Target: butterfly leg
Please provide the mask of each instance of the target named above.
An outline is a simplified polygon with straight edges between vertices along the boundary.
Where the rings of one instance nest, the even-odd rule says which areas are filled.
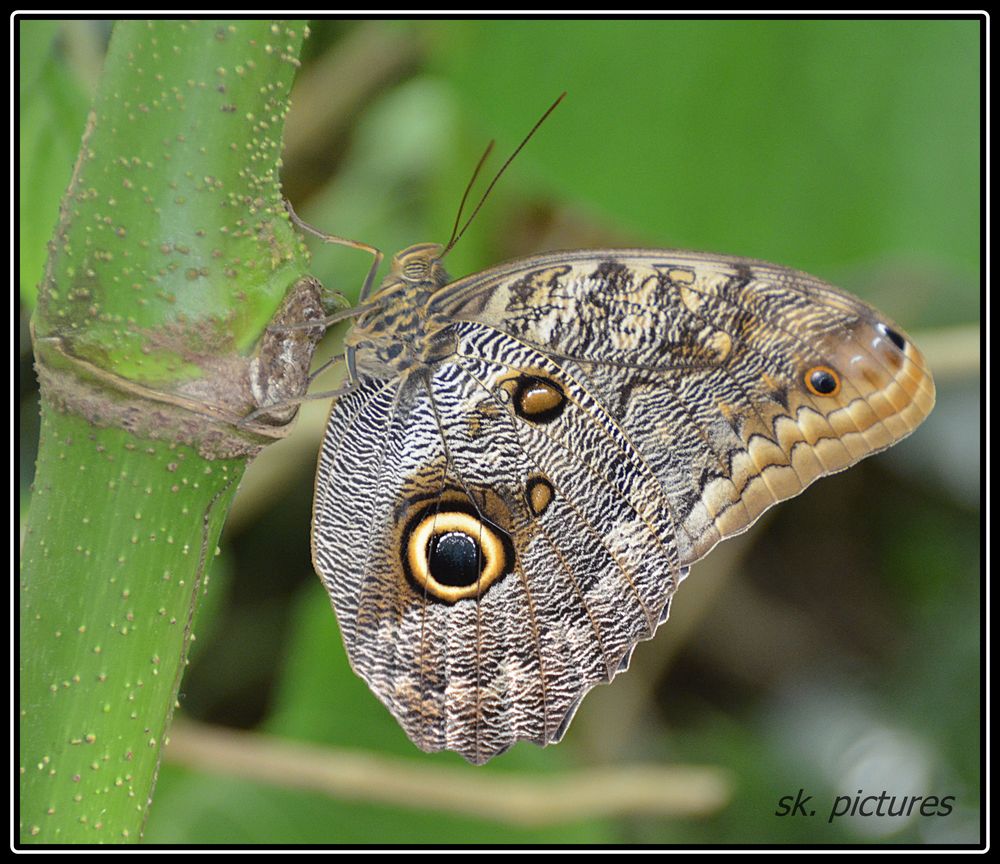
[[[335,324],[348,319],[356,317],[364,312],[365,308],[351,307],[321,318],[314,319],[309,321],[290,324],[271,324],[265,329],[271,333],[279,333],[291,331],[308,330],[318,327],[326,329]]]
[[[325,371],[344,359],[344,355],[338,355],[329,359],[310,372],[307,381],[308,385],[310,385]]]
[[[374,280],[379,267],[384,257],[382,252],[373,246],[338,236],[326,233],[310,225],[300,218],[294,210],[290,202],[286,199],[285,206],[293,223],[302,230],[320,239],[324,242],[359,249],[367,252],[373,256],[373,262],[366,276],[359,298],[359,304],[364,304],[374,284]]]
[[[374,284],[374,280],[384,256],[382,252],[373,246],[321,231],[303,220],[298,215],[289,201],[285,199],[284,204],[291,220],[298,228],[319,238],[324,242],[360,249],[373,255],[373,261],[365,278],[360,294],[358,306],[338,311],[329,316],[315,321],[284,325],[273,325],[267,329],[276,332],[309,329],[316,326],[328,327],[341,321],[356,317],[365,311],[365,303]],[[356,383],[358,379],[353,348],[348,348],[345,353],[349,382]],[[329,363],[322,366],[310,375],[310,382],[327,367]]]

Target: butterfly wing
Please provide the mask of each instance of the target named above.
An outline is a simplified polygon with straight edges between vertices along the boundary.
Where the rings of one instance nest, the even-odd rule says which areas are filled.
[[[897,327],[863,302],[804,274],[754,261],[657,250],[558,253],[515,262],[448,285],[433,296],[425,316],[445,320],[456,350],[449,357],[390,380],[362,377],[360,388],[335,403],[320,456],[313,527],[314,561],[331,595],[352,665],[394,714],[413,741],[426,750],[452,749],[480,764],[523,738],[543,745],[560,739],[585,692],[627,666],[632,649],[666,618],[671,596],[690,565],[721,539],[746,529],[768,506],[908,435],[933,407],[934,386],[920,353]]]

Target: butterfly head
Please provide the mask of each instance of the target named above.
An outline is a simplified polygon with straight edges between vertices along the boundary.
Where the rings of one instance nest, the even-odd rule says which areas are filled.
[[[392,260],[390,273],[383,284],[383,288],[402,283],[408,287],[433,291],[445,285],[450,279],[441,262],[444,246],[433,243],[423,243],[410,246],[396,254]]]

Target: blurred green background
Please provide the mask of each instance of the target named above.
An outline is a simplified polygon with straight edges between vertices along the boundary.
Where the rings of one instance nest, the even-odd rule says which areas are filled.
[[[511,167],[447,263],[458,276],[537,250],[629,244],[689,248],[762,258],[812,272],[873,302],[916,338],[936,369],[939,406],[913,438],[841,475],[823,480],[694,567],[657,639],[638,647],[630,672],[587,696],[563,744],[543,750],[523,743],[485,768],[473,769],[451,754],[422,755],[347,666],[333,613],[308,559],[312,471],[327,405],[306,404],[296,434],[265,452],[245,479],[212,573],[177,714],[192,720],[393,755],[427,766],[537,778],[587,766],[689,763],[721,767],[733,781],[729,804],[704,818],[608,817],[538,828],[330,798],[163,764],[145,840],[158,843],[570,842],[575,843],[968,843],[980,840],[981,680],[979,316],[981,243],[981,26],[979,21],[315,21],[293,96],[283,173],[286,193],[304,218],[323,229],[395,251],[416,241],[446,241],[464,187],[487,140],[497,138],[494,170],[561,91],[570,94]],[[25,324],[111,27],[107,22],[20,21],[21,499],[26,502],[37,435],[37,404]],[[834,795],[867,794],[956,796],[950,816],[826,819]],[[352,249],[316,248],[313,271],[328,286],[355,298],[370,260]],[[813,794],[817,817],[774,816],[780,797]],[[322,350],[335,353],[341,330],[330,333]]]

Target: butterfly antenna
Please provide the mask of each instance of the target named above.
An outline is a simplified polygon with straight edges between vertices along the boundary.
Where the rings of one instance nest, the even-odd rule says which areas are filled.
[[[535,124],[519,145],[503,164],[490,183],[469,217],[459,231],[453,230],[451,238],[439,257],[440,261],[459,241],[483,205],[492,190],[509,165],[533,136],[538,129],[565,97],[568,94],[564,91],[546,111]],[[463,206],[472,184],[470,183],[463,198]],[[478,172],[487,154],[485,154],[475,172]],[[492,142],[486,153],[488,154],[492,146]],[[456,218],[456,227],[460,221]]]
[[[496,142],[491,140],[487,146],[476,167],[463,195],[456,217],[456,218],[446,249],[450,249],[456,240],[456,236],[463,211],[469,195],[474,184],[484,164],[491,152]]]

